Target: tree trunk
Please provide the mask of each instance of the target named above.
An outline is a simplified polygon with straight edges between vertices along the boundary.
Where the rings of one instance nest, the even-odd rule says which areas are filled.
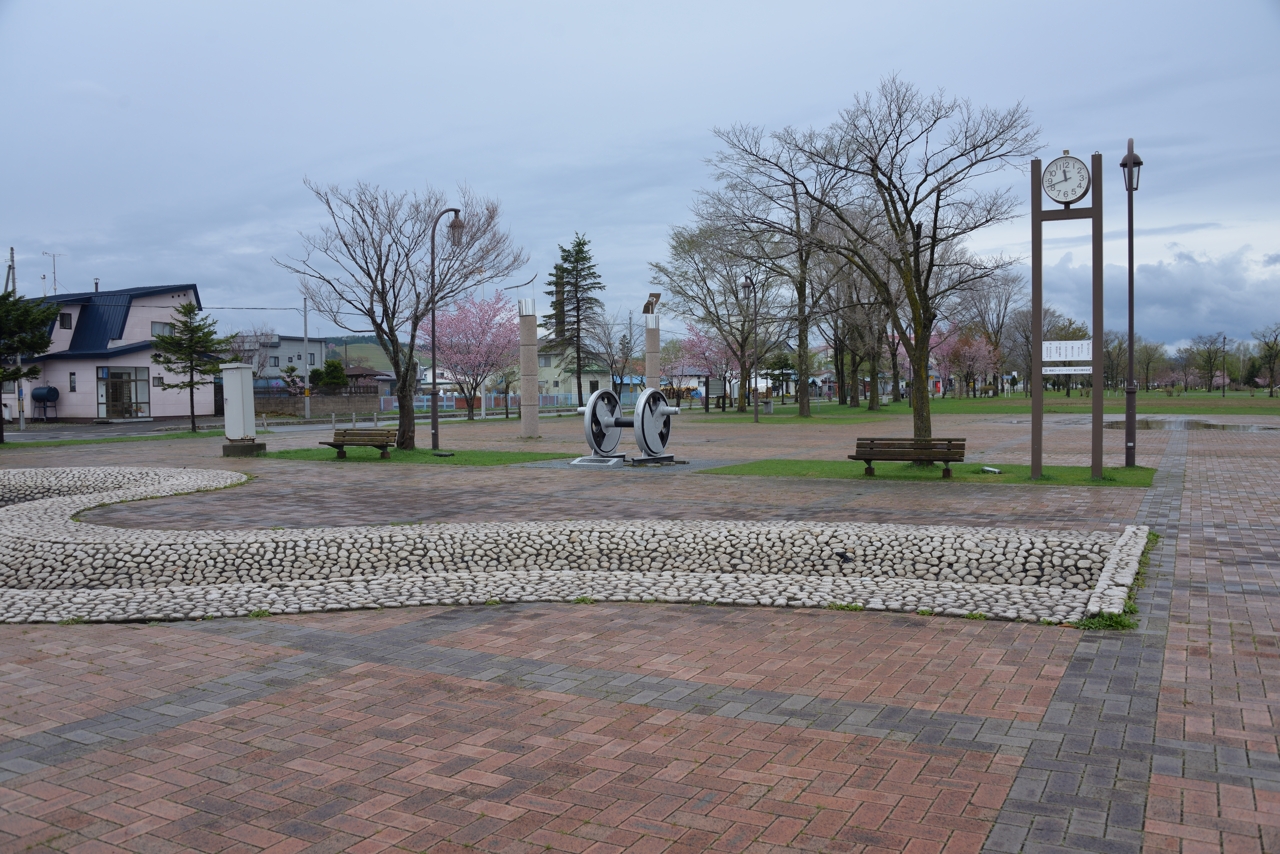
[[[860,367],[862,360],[859,353],[850,352],[850,385],[849,406],[852,408],[860,408],[861,388],[860,371]]]
[[[891,398],[891,402],[900,402],[902,398],[900,387],[900,368],[898,354],[898,342],[892,339],[890,353],[891,357],[892,379],[893,384]]]
[[[195,411],[194,394],[195,387],[194,380],[194,370],[189,372],[189,397],[190,409],[191,429],[192,433],[197,433],[197,428]]]
[[[917,439],[931,439],[931,420],[928,393],[928,360],[931,329],[926,329],[917,334],[908,351],[912,376],[911,391],[913,422],[913,437]]]
[[[868,411],[880,411],[880,393],[878,380],[879,366],[879,354],[878,349],[873,354],[870,359],[869,369],[870,379],[870,389],[868,397]]]
[[[413,395],[413,388],[407,384],[399,384],[396,388],[396,396],[398,404],[398,429],[396,447],[400,450],[415,450],[415,417]]]
[[[746,359],[739,360],[739,376],[740,378],[737,411],[743,413],[747,412],[747,385],[749,381],[748,376]]]
[[[797,369],[797,384],[795,396],[799,411],[799,417],[811,417],[809,378],[811,370],[811,360],[809,350],[809,339],[810,319],[806,304],[807,298],[807,290],[803,284],[798,290],[797,347],[796,361]],[[785,392],[782,399],[785,405]]]

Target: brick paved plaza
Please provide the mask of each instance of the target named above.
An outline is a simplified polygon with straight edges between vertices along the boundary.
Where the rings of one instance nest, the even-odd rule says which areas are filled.
[[[173,529],[378,524],[385,522],[642,518],[879,521],[1116,530],[1144,523],[1163,535],[1140,598],[1141,628],[1124,633],[883,613],[633,604],[436,607],[146,625],[0,625],[0,851],[246,851],[878,851],[1280,851],[1280,731],[1272,691],[1279,691],[1280,537],[1276,525],[1280,432],[1142,432],[1139,463],[1159,467],[1152,489],[715,477],[684,466],[653,471],[571,471],[555,466],[476,468],[221,459],[219,439],[4,449],[1,466],[141,465],[236,469],[256,477],[241,488],[96,508],[80,518],[101,525]],[[681,416],[671,447],[680,458],[734,462],[781,457],[842,460],[864,425],[757,425]],[[968,437],[973,461],[1016,463],[1028,460],[1027,417],[952,416],[935,419],[935,434]],[[581,449],[580,421],[548,418],[539,443],[515,440],[515,422],[444,426],[447,448]],[[1087,463],[1088,421],[1075,415],[1047,418],[1046,463]],[[314,446],[324,432],[268,434],[270,449]],[[1108,464],[1121,463],[1123,432],[1106,430]],[[908,435],[906,417],[873,427],[878,435]],[[1213,419],[1280,425],[1279,417]]]

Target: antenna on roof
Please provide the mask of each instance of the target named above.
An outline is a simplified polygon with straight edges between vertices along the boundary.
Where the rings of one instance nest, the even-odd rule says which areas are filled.
[[[17,291],[16,282],[16,270],[14,258],[14,248],[10,246],[9,259],[3,291],[6,294],[12,292],[16,295]]]

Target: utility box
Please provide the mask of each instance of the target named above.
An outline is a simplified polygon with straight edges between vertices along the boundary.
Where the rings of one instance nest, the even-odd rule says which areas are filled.
[[[265,445],[256,441],[256,433],[253,388],[253,367],[247,364],[229,363],[220,366],[223,378],[224,416],[224,432],[227,440],[223,448],[223,457],[252,456],[265,452]]]

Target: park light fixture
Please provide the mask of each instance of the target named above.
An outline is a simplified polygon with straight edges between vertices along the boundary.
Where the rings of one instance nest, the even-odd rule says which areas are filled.
[[[1137,191],[1139,186],[1140,171],[1144,161],[1133,150],[1133,142],[1130,138],[1127,153],[1121,160],[1120,165],[1124,171],[1126,191],[1131,192]]]
[[[1142,159],[1134,152],[1134,139],[1128,138],[1127,152],[1120,162],[1124,175],[1128,206],[1128,313],[1127,372],[1125,394],[1125,467],[1136,467],[1136,407],[1137,389],[1135,369],[1134,232],[1134,194],[1138,188]]]
[[[448,226],[449,239],[452,246],[457,247],[461,245],[465,226],[459,212],[455,210],[453,218]]]

